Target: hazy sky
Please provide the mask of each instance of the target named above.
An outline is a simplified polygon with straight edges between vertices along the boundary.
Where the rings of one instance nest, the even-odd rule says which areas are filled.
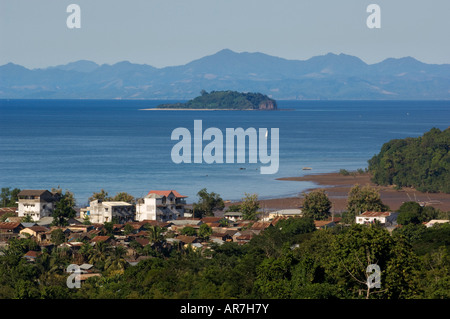
[[[305,59],[330,52],[356,55],[368,63],[378,62],[386,58],[410,56],[427,63],[450,63],[450,0],[240,0],[19,0],[0,0],[0,65],[11,62],[34,68],[62,64],[82,59],[111,64],[124,60],[161,67],[172,65],[180,65],[227,48],[237,52],[260,52],[289,59]],[[366,24],[368,15],[366,7],[373,2],[381,7],[381,29],[369,29]],[[67,6],[73,3],[81,7],[81,29],[69,29],[65,23],[69,15],[66,11]]]

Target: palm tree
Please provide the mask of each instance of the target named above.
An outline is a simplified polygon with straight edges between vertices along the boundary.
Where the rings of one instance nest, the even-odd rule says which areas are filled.
[[[154,243],[161,240],[162,238],[162,228],[158,226],[153,226],[153,225],[148,227],[149,235],[149,240],[153,243]]]
[[[149,232],[149,239],[156,251],[161,252],[165,241],[163,235],[162,237],[162,233],[163,229],[161,227],[157,226],[151,226],[148,228]]]
[[[39,282],[42,284],[48,283],[54,281],[55,277],[56,277],[64,271],[60,267],[65,263],[56,254],[49,254],[45,248],[42,253],[38,256],[36,260],[35,265],[39,273]],[[56,258],[53,257],[56,255]]]
[[[94,264],[100,264],[104,262],[106,260],[107,256],[106,252],[107,250],[107,244],[104,242],[97,242],[94,249],[93,249],[92,253],[89,258],[89,263]]]
[[[83,260],[89,260],[93,253],[94,249],[88,242],[85,242],[81,247],[79,250],[79,252],[83,258]]]
[[[105,266],[104,267],[107,271],[109,273],[123,273],[127,264],[126,260],[122,257],[126,254],[126,252],[125,248],[121,246],[116,246],[118,247],[115,247],[112,253],[107,259],[105,262]]]

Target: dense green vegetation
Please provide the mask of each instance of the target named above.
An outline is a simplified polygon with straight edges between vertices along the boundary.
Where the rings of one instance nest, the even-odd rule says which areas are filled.
[[[209,93],[203,90],[202,89],[201,95],[185,103],[165,104],[160,105],[156,108],[175,108],[198,109],[224,109],[247,110],[255,110],[262,109],[261,105],[271,105],[271,109],[277,109],[276,102],[265,95],[258,93],[242,93],[234,91],[213,91]]]
[[[197,194],[198,198],[199,198],[198,202],[193,204],[193,212],[195,217],[201,218],[207,216],[214,216],[214,211],[223,209],[225,205],[223,200],[220,195],[214,192],[208,193],[207,189],[203,187]]]
[[[331,215],[330,211],[332,204],[324,190],[314,190],[307,194],[304,194],[304,199],[302,212],[304,217],[308,217],[317,220],[323,220],[327,219]]]
[[[12,189],[12,191],[10,187],[3,187],[1,188],[0,197],[0,203],[1,207],[13,207],[17,206],[16,202],[18,201],[18,194],[20,193],[20,189],[16,188]]]
[[[378,225],[355,225],[348,227],[337,227],[327,230],[316,230],[310,218],[291,218],[267,229],[247,244],[226,243],[220,246],[214,244],[211,250],[200,252],[189,248],[171,247],[164,244],[164,238],[160,235],[161,229],[156,229],[151,245],[142,247],[136,242],[129,244],[144,254],[151,257],[132,267],[125,260],[125,250],[121,247],[110,247],[103,242],[95,246],[85,243],[75,256],[66,248],[43,252],[34,262],[28,262],[22,257],[25,252],[39,249],[34,241],[27,239],[12,239],[0,259],[0,298],[232,298],[450,298],[450,251],[448,247],[450,235],[450,223],[429,228],[412,224],[401,228],[392,234]],[[72,262],[90,262],[102,273],[102,277],[89,278],[79,289],[66,287],[67,275],[64,270]],[[368,289],[365,283],[367,279],[366,267],[370,263],[377,263],[382,270],[381,288]]]
[[[443,131],[433,128],[421,137],[391,140],[383,145],[379,154],[370,159],[368,168],[373,177],[372,181],[380,185],[395,185],[398,187],[413,187],[420,191],[427,192],[439,192],[450,193],[450,127]]]

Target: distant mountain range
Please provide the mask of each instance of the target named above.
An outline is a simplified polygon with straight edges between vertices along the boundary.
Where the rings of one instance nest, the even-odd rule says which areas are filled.
[[[375,64],[367,64],[357,57],[343,54],[330,54],[313,57],[307,60],[289,60],[260,53],[238,53],[225,49],[213,54],[180,66],[157,68],[148,65],[136,64],[125,61],[110,65],[99,65],[90,61],[83,60],[43,69],[30,69],[11,63],[0,66],[0,98],[109,99],[172,99],[187,100],[198,96],[201,90],[232,90],[244,92],[259,92],[275,99],[405,99],[450,99],[450,64],[425,64],[411,57],[395,59],[391,58]]]

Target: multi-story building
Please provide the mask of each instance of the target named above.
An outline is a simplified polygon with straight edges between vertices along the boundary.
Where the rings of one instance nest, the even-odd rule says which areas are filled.
[[[90,206],[85,209],[81,210],[80,215],[81,218],[88,216],[91,223],[102,223],[114,221],[116,223],[122,224],[134,220],[135,212],[135,206],[131,204],[125,202],[119,201],[109,201],[95,200],[90,202]]]
[[[186,196],[180,195],[176,190],[152,190],[143,198],[138,200],[136,207],[136,220],[140,221],[147,220],[154,220],[161,221],[174,220],[184,216],[186,202],[185,200]]]
[[[38,221],[42,218],[51,216],[55,207],[55,203],[60,200],[60,193],[52,193],[47,190],[22,190],[18,195],[18,217],[32,216],[33,221]]]

